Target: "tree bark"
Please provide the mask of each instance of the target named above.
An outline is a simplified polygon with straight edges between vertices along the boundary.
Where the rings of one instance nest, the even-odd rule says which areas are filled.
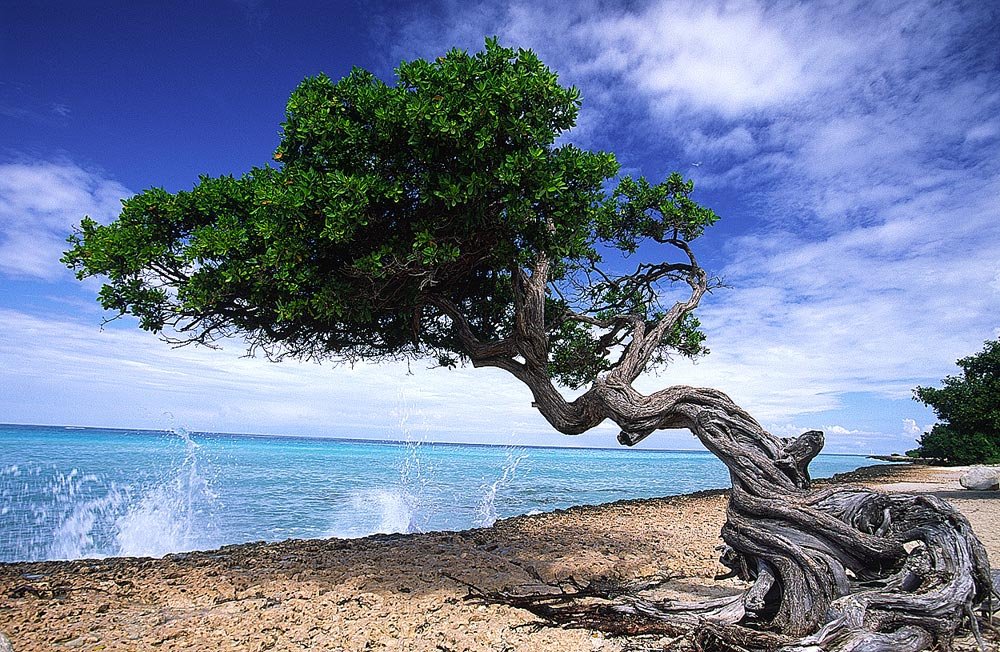
[[[622,633],[634,633],[655,626],[672,633],[675,625],[693,627],[699,650],[781,650],[785,652],[914,652],[938,645],[947,649],[957,630],[966,623],[979,636],[972,609],[992,595],[990,569],[985,550],[965,518],[944,501],[929,496],[887,495],[859,487],[810,488],[808,465],[823,447],[823,433],[813,430],[791,440],[773,436],[721,391],[675,385],[646,396],[631,387],[665,336],[697,304],[708,288],[707,280],[685,241],[669,240],[690,259],[685,279],[692,290],[688,300],[677,302],[657,323],[649,324],[637,316],[621,316],[632,328],[619,360],[580,397],[567,402],[547,374],[548,342],[545,306],[549,267],[544,255],[537,258],[530,274],[515,269],[515,330],[507,340],[480,342],[457,306],[438,299],[437,305],[449,319],[474,365],[503,368],[530,387],[536,408],[558,432],[578,435],[609,419],[620,426],[619,442],[631,447],[657,430],[687,428],[729,468],[732,484],[726,522],[720,534],[728,547],[721,561],[751,586],[741,598],[696,605],[656,604],[633,597],[599,609],[585,605],[553,606],[545,596],[513,602],[509,593],[493,596],[521,606],[535,605],[538,614],[576,626],[586,621],[606,627],[610,621],[608,609],[622,618]]]
[[[728,547],[722,561],[738,576],[752,583],[738,604],[729,603],[713,608],[676,609],[666,605],[644,605],[646,617],[685,623],[682,612],[697,613],[697,622],[708,624],[714,637],[733,647],[733,641],[758,641],[736,649],[779,649],[785,651],[917,652],[936,644],[947,646],[958,629],[972,616],[974,607],[989,597],[992,584],[986,552],[965,518],[947,503],[932,496],[889,495],[858,487],[811,489],[807,465],[823,447],[823,433],[813,430],[791,440],[772,436],[722,392],[676,385],[646,397],[612,377],[599,380],[587,393],[572,403],[561,402],[529,375],[521,374],[535,393],[537,407],[559,431],[572,433],[585,430],[608,417],[623,427],[618,440],[631,446],[660,428],[689,428],[730,470],[732,489],[722,536]],[[752,636],[745,628],[780,634],[780,638]]]

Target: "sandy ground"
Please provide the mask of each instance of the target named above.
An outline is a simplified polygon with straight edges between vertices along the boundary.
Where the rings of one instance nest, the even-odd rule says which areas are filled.
[[[426,650],[434,652],[540,650],[619,651],[633,644],[621,639],[606,639],[597,632],[541,627],[529,612],[467,600],[469,585],[492,589],[538,584],[533,577],[586,579],[609,575],[630,578],[666,571],[678,577],[667,588],[680,594],[721,595],[737,591],[736,580],[712,581],[721,570],[715,548],[724,518],[725,494],[715,493],[609,504],[504,520],[491,528],[454,533],[376,536],[357,540],[317,540],[231,546],[215,551],[173,555],[163,559],[115,559],[0,565],[0,631],[8,636],[16,652],[60,650]],[[993,560],[1000,560],[1000,492],[968,492],[958,486],[959,469],[894,468],[889,475],[869,474],[860,481],[887,491],[930,492],[948,499],[969,518]]]

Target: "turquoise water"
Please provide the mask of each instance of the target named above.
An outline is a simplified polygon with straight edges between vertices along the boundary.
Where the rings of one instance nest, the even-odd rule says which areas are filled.
[[[63,559],[104,556],[153,556],[251,541],[328,537],[357,537],[377,533],[455,530],[491,525],[497,518],[624,499],[654,497],[729,486],[724,466],[708,452],[510,447],[265,436],[0,425],[0,561]],[[826,477],[867,464],[863,456],[820,455],[810,468],[814,477]]]

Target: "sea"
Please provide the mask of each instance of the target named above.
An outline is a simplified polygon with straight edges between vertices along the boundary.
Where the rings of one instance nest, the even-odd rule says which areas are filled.
[[[447,444],[420,441],[379,441],[335,438],[196,433],[177,428],[167,431],[106,429],[65,426],[0,425],[0,562],[72,559],[114,556],[157,556],[247,542],[336,537],[351,538],[380,533],[407,533],[489,527],[499,518],[630,499],[665,496],[729,486],[728,471],[709,452]],[[827,477],[869,464],[864,456],[819,455],[810,466],[813,477]]]

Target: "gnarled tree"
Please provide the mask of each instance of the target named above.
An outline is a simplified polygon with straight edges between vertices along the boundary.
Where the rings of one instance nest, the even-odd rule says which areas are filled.
[[[82,277],[102,275],[101,304],[174,342],[212,343],[235,335],[269,356],[345,360],[433,359],[443,366],[467,363],[504,369],[531,389],[537,409],[557,431],[574,436],[610,419],[621,427],[619,442],[631,446],[660,429],[687,428],[731,470],[732,490],[723,539],[729,545],[723,561],[752,585],[744,595],[721,603],[685,607],[625,600],[611,611],[659,622],[697,625],[708,639],[762,649],[919,650],[948,640],[990,591],[989,569],[984,550],[961,515],[934,498],[877,494],[863,489],[810,489],[807,466],[823,445],[822,433],[810,432],[791,440],[774,437],[720,391],[678,385],[645,396],[632,387],[639,375],[674,354],[699,355],[705,340],[692,313],[713,283],[696,259],[692,244],[718,217],[691,199],[692,184],[676,174],[659,183],[619,176],[615,157],[556,142],[575,123],[580,99],[529,51],[513,51],[488,40],[484,51],[472,55],[455,50],[433,61],[401,63],[393,86],[360,69],[336,83],[323,75],[305,80],[290,98],[275,167],[256,168],[241,177],[204,178],[188,193],[149,189],[125,201],[119,219],[105,226],[84,218],[63,260]],[[564,398],[557,385],[587,389],[573,401]]]

